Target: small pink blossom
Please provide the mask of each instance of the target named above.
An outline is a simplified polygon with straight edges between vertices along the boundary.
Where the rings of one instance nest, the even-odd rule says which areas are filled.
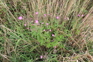
[[[35,23],[38,24],[39,23],[38,20],[35,20]]]
[[[21,20],[24,18],[21,16],[19,16],[18,19]]]
[[[34,13],[37,14],[38,14],[38,12]]]
[[[49,23],[46,23],[46,25],[49,25]]]
[[[57,48],[57,46],[54,46],[54,48]]]
[[[52,34],[53,37],[56,35]]]
[[[42,31],[47,31],[45,29]]]
[[[81,16],[83,17],[85,15],[82,14]]]
[[[28,29],[30,28],[25,28]]]
[[[63,18],[66,19],[66,18],[67,17]]]
[[[43,57],[41,54],[40,58],[42,59]]]
[[[51,30],[52,29],[48,30],[51,31]]]
[[[48,15],[44,14],[45,17]]]
[[[83,17],[85,15],[81,14],[83,15],[78,14],[78,17],[81,17],[79,16]]]
[[[65,17],[64,19],[69,20],[69,17]]]
[[[40,23],[43,24],[44,24],[44,22]]]
[[[78,14],[79,17],[82,15]]]
[[[48,15],[50,15],[49,13]]]
[[[59,19],[61,17],[57,16],[56,19]]]
[[[24,24],[24,26],[27,26],[27,24]]]
[[[33,23],[32,25],[34,25]]]
[[[69,20],[69,17],[67,17],[67,20]]]

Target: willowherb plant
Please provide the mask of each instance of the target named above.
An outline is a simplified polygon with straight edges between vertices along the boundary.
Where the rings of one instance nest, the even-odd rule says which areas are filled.
[[[21,61],[26,61],[28,62],[32,60],[32,61],[37,59],[38,56],[41,59],[46,59],[42,56],[44,56],[44,53],[49,52],[50,55],[45,56],[50,58],[45,58],[47,59],[46,62],[49,62],[48,59],[51,62],[54,62],[51,60],[55,59],[55,61],[58,60],[61,62],[62,62],[63,57],[59,58],[60,57],[59,54],[60,54],[63,56],[68,56],[81,52],[79,53],[84,52],[88,49],[87,45],[87,41],[89,40],[90,35],[87,34],[89,30],[91,33],[91,29],[87,27],[90,27],[86,21],[91,15],[93,11],[93,6],[91,5],[90,4],[91,0],[28,0],[14,0],[8,1],[10,0],[3,0],[5,1],[0,0],[0,23],[1,24],[0,27],[0,47],[2,47],[0,50],[0,55],[3,54],[2,56],[3,58],[3,62],[6,62],[5,59],[8,60],[9,57],[9,60],[12,56],[12,59],[10,59],[15,61],[13,62],[17,62],[17,58],[19,58],[18,61],[23,60]],[[55,55],[53,54],[55,56],[51,56],[51,55],[53,51],[51,50],[56,50]],[[56,59],[52,57],[56,57],[57,54],[58,56]],[[42,50],[45,48],[45,49],[48,48],[47,50]],[[74,54],[69,54],[72,52]],[[64,54],[67,53],[68,53],[68,55]],[[5,54],[7,56],[4,57]],[[44,48],[43,47],[41,46],[44,46]],[[2,14],[3,12],[3,16]],[[86,27],[86,23],[87,25]],[[0,58],[1,60],[1,57]],[[31,58],[28,58],[29,57]],[[32,58],[34,59],[31,59]],[[58,58],[60,59],[57,59]]]
[[[56,18],[55,17],[50,18],[50,21],[47,21],[47,20],[43,21],[42,20],[35,20],[35,23],[33,25],[32,24],[30,28],[31,29],[31,35],[33,38],[36,39],[37,42],[39,42],[39,43],[42,46],[42,45],[45,46],[49,48],[50,47],[58,46],[64,48],[65,46],[64,46],[64,41],[66,41],[67,38],[69,37],[69,34],[71,35],[71,33],[67,33],[67,31],[70,31],[68,30],[64,27],[64,24],[60,24],[60,22],[59,22],[60,18],[58,16]],[[65,35],[63,33],[60,33],[61,30],[59,30],[64,28],[64,30],[62,30],[64,33],[67,33],[67,35]],[[66,31],[67,30],[67,31]]]

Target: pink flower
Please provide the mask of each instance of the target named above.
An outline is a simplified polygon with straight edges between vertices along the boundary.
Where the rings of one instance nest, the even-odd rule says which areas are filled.
[[[24,18],[21,16],[19,16],[18,19],[21,20]]]
[[[41,54],[40,58],[42,59],[43,57]]]
[[[49,25],[49,23],[46,23],[46,25]]]
[[[34,13],[37,14],[38,14],[38,12]]]
[[[57,46],[54,46],[54,48],[57,48]]]
[[[85,15],[82,14],[81,16],[83,17]]]
[[[24,26],[27,26],[25,23]]]
[[[50,15],[49,13],[48,15]]]
[[[30,28],[25,28],[28,29]]]
[[[52,34],[53,37],[56,35]]]
[[[45,29],[42,31],[47,31]]]
[[[33,23],[32,25],[34,25]]]
[[[63,18],[66,19],[66,18],[67,17]]]
[[[69,20],[69,17],[67,17],[67,20]]]
[[[85,15],[81,14],[83,15],[78,14],[78,17],[81,17],[79,16],[83,17]]]
[[[59,19],[61,17],[57,16],[56,19]]]
[[[38,24],[39,23],[38,20],[35,20],[35,23]]]
[[[79,17],[82,15],[78,14]]]
[[[44,22],[40,23],[43,24],[44,24]]]
[[[69,20],[69,17],[65,17],[64,19]]]
[[[43,15],[46,17],[46,14]]]
[[[48,30],[51,31],[51,30],[52,29]]]

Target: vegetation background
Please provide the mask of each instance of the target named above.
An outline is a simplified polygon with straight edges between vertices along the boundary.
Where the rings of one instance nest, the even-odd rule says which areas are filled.
[[[93,22],[93,1],[91,0],[0,0],[0,62],[93,62]]]

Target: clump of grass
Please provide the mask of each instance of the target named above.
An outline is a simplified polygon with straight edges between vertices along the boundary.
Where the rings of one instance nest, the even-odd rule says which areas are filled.
[[[88,0],[84,0],[86,1],[80,0],[77,1],[73,0],[28,0],[19,0],[11,1],[7,0],[5,1],[0,1],[0,3],[3,5],[0,5],[2,8],[1,11],[3,14],[3,16],[0,15],[1,24],[0,27],[0,48],[0,61],[5,62],[21,62],[19,61],[26,62],[24,61],[31,62],[41,61],[50,62],[75,61],[93,61],[92,58],[93,57],[89,54],[86,54],[86,52],[90,52],[89,50],[93,47],[89,46],[89,40],[90,35],[88,35],[88,32],[90,32],[89,29],[86,24],[85,24],[89,16],[91,16],[92,11],[93,7],[92,5],[89,7],[88,7],[90,2],[92,1]],[[6,20],[4,23],[3,20]],[[87,60],[84,59],[88,58],[87,59]],[[4,11],[2,11],[3,10],[4,8]],[[84,56],[86,57],[81,57]]]

